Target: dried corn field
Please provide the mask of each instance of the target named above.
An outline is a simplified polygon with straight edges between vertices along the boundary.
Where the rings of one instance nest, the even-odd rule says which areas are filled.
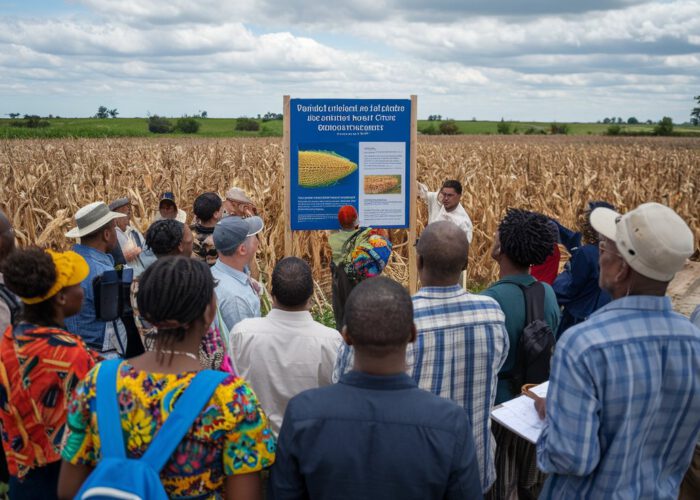
[[[128,194],[135,201],[134,223],[144,231],[157,208],[159,192],[173,190],[181,207],[189,211],[197,194],[210,190],[222,193],[233,184],[245,189],[257,203],[267,225],[258,257],[263,274],[284,254],[283,180],[283,148],[279,138],[263,139],[125,139],[21,141],[0,142],[0,204],[13,221],[20,243],[65,247],[70,243],[62,236],[72,225],[72,216],[79,206],[95,200],[111,200]],[[605,199],[626,210],[648,200],[668,204],[682,215],[700,239],[700,141],[691,139],[572,137],[469,137],[418,139],[418,180],[435,190],[445,178],[458,178],[465,187],[462,200],[474,223],[475,231],[470,257],[469,279],[483,284],[494,278],[496,270],[489,256],[491,240],[500,217],[508,206],[534,209],[560,219],[566,225],[575,226],[578,212],[588,199]],[[325,232],[299,233],[294,238],[295,253],[310,262],[321,288],[328,290],[329,278],[327,268],[330,255]],[[396,251],[386,272],[395,279],[407,283],[407,231],[391,231]],[[426,207],[418,202],[419,233],[427,219]]]

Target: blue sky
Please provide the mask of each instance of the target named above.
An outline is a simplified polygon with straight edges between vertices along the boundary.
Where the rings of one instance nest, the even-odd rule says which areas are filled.
[[[700,94],[700,3],[696,0],[659,1],[591,0],[584,2],[540,0],[463,1],[449,0],[360,0],[338,3],[297,0],[149,0],[0,1],[0,115],[12,112],[67,116],[90,116],[101,105],[118,109],[121,116],[144,116],[148,113],[175,116],[206,110],[213,118],[280,112],[282,96],[367,98],[419,96],[419,118],[434,114],[460,119],[595,121],[611,116],[656,120],[669,115],[677,122],[688,121],[694,95]]]

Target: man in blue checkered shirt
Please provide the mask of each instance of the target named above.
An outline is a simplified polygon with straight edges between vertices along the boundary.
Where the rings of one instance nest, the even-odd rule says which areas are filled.
[[[459,284],[460,274],[468,259],[468,244],[466,236],[458,226],[448,221],[439,221],[428,225],[422,233],[416,247],[418,258],[418,270],[422,288],[413,296],[414,320],[418,333],[416,342],[410,345],[408,354],[409,372],[420,387],[457,403],[468,412],[472,426],[483,491],[488,491],[495,480],[495,441],[491,432],[490,414],[496,395],[497,375],[508,354],[509,342],[505,324],[505,316],[497,302],[493,298],[467,293]]]
[[[559,340],[553,359],[549,389],[545,404],[537,405],[541,415],[546,405],[545,427],[537,444],[538,467],[550,474],[540,498],[632,499],[640,498],[677,499],[680,482],[689,465],[700,430],[700,330],[682,316],[673,312],[670,299],[664,295],[669,282],[694,250],[693,234],[684,221],[668,207],[655,203],[646,203],[623,216],[608,208],[598,208],[591,213],[591,223],[600,234],[600,286],[611,294],[613,301],[592,314],[588,320],[566,331]]]

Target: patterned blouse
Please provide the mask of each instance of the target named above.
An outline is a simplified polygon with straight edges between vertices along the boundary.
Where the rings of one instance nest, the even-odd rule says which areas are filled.
[[[170,498],[212,498],[216,492],[222,493],[225,476],[255,472],[270,466],[274,462],[276,441],[269,428],[267,419],[254,394],[243,378],[228,376],[219,386],[192,427],[159,475]],[[122,426],[129,458],[138,458],[143,455],[152,439],[171,411],[178,398],[197,373],[192,371],[175,374],[152,373],[138,370],[124,360],[119,369],[117,387]],[[98,364],[78,386],[69,407],[67,436],[62,454],[63,458],[71,463],[95,467],[100,459],[100,446],[96,412],[96,387]]]
[[[94,365],[98,358],[97,354],[88,350],[81,339],[65,330],[22,323],[15,327],[8,327],[0,340],[0,417],[2,421],[2,440],[11,476],[22,478],[33,468],[40,467],[61,460],[60,449],[65,427],[68,397],[78,383]]]

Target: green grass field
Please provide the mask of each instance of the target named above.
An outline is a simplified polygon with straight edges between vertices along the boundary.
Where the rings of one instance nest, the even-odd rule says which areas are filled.
[[[108,137],[176,137],[198,136],[203,137],[241,137],[282,136],[282,120],[274,120],[266,122],[259,121],[261,126],[260,131],[256,132],[240,131],[235,130],[236,119],[222,119],[216,118],[196,119],[200,124],[200,130],[195,134],[172,133],[166,134],[154,134],[149,131],[147,119],[143,118],[125,118],[107,119],[85,118],[53,118],[48,120],[50,126],[41,128],[10,127],[11,119],[0,119],[0,138],[52,138],[85,137],[93,138]],[[172,118],[173,125],[178,118]]]
[[[82,137],[94,138],[107,137],[185,137],[189,136],[206,137],[241,137],[282,136],[282,120],[263,121],[259,120],[261,127],[259,132],[235,131],[236,118],[214,118],[196,119],[200,124],[200,130],[195,134],[172,133],[168,134],[154,134],[148,131],[147,118],[135,118],[100,119],[92,118],[53,118],[48,120],[50,126],[42,128],[27,128],[10,126],[12,119],[0,119],[0,139],[23,138],[59,138]],[[497,134],[498,121],[466,121],[456,121],[460,133],[480,135],[489,134]],[[604,135],[610,125],[594,123],[567,123],[570,135]],[[551,122],[510,122],[512,133],[523,134],[529,129],[542,130],[549,133]],[[622,130],[633,133],[651,133],[655,125],[639,125],[622,125]],[[673,132],[682,135],[700,135],[700,127],[680,126],[676,125]],[[419,132],[432,125],[437,129],[441,122],[435,121],[419,120],[418,127]],[[178,118],[170,118],[174,124]]]
[[[552,123],[565,124],[569,127],[568,135],[604,135],[608,129],[609,124],[595,123],[549,122],[524,122],[512,121],[508,122],[511,127],[511,133],[524,134],[528,129],[541,130],[549,134]],[[459,129],[460,133],[480,135],[489,134],[498,134],[497,128],[500,121],[458,121],[456,123]],[[622,130],[632,133],[649,133],[653,132],[655,125],[640,124],[634,125],[621,124]],[[674,132],[681,134],[700,134],[700,127],[674,125]],[[442,122],[436,121],[419,120],[418,125],[419,132],[434,123],[436,130]]]

